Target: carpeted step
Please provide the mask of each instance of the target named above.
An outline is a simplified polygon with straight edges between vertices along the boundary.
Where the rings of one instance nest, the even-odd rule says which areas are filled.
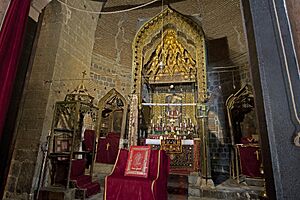
[[[100,192],[100,185],[99,183],[95,181],[96,182],[91,182],[83,186],[83,188],[87,189],[86,190],[86,197],[89,197]]]
[[[76,178],[76,180],[77,186],[81,188],[85,185],[91,182],[92,182],[92,177],[89,175],[83,175]]]

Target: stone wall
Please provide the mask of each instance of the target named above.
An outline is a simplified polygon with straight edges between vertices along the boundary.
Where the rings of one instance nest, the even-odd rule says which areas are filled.
[[[130,94],[131,80],[131,69],[125,66],[121,66],[117,64],[114,60],[101,55],[93,54],[91,71],[90,73],[90,77],[94,85],[94,87],[98,88],[95,95],[96,99],[100,99],[105,95],[113,88],[114,88],[127,99],[128,99],[128,95]]]
[[[211,162],[211,170],[213,179],[215,183],[218,183],[229,177],[230,169],[230,161],[231,141],[230,134],[227,121],[228,121],[226,108],[225,104],[228,97],[239,89],[240,89],[240,77],[239,79],[240,68],[237,66],[232,66],[230,70],[224,71],[222,67],[209,71],[208,72],[208,87],[209,97],[208,106],[209,104],[208,121],[209,147]]]
[[[93,51],[93,57],[92,61],[91,78],[95,81],[98,88],[103,88],[96,94],[100,98],[113,87],[126,97],[130,94],[132,55],[132,43],[135,35],[142,24],[160,12],[162,9],[160,2],[141,9],[123,13],[104,15],[101,16],[98,22],[95,38],[95,43]],[[198,24],[202,26],[207,39],[212,39],[216,38],[227,37],[228,41],[230,60],[227,65],[235,64],[243,66],[247,61],[247,50],[245,44],[245,37],[243,31],[242,20],[239,1],[237,0],[229,1],[223,0],[217,3],[207,0],[190,0],[182,2],[171,3],[170,7],[181,13],[194,19]],[[104,11],[112,11],[120,9],[127,4],[120,0],[108,1],[105,5]],[[130,2],[131,5],[138,4],[141,2],[136,0]]]
[[[1,0],[0,3],[0,26],[1,28],[4,18],[4,16],[8,7],[10,0]]]
[[[40,151],[40,143],[44,142],[51,125],[54,103],[59,100],[63,100],[67,92],[73,90],[80,82],[83,70],[89,72],[91,64],[91,59],[94,37],[98,16],[94,14],[89,14],[72,10],[60,5],[57,1],[53,1],[46,7],[36,51],[36,52],[28,85],[25,89],[23,106],[19,112],[19,125],[16,129],[16,142],[6,188],[4,199],[26,199],[31,198],[33,193],[36,188],[42,159],[42,154]],[[82,9],[91,9],[91,1],[67,1],[71,4]],[[94,3],[94,8],[101,8],[101,3]]]
[[[300,2],[297,0],[288,0],[290,1],[286,1],[288,13],[290,20],[292,32],[294,40],[294,42],[298,58],[298,62],[300,63]]]

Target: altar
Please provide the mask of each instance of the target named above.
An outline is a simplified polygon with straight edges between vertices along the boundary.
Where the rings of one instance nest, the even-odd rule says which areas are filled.
[[[151,145],[153,149],[162,149],[166,151],[170,158],[170,162],[171,172],[181,171],[190,172],[199,170],[200,164],[199,156],[200,146],[200,140],[190,139],[185,139],[181,140],[176,138],[161,138],[159,139],[146,139],[145,143],[147,144],[145,145]]]
[[[191,172],[200,170],[202,161],[208,162],[204,155],[205,150],[202,144],[205,141],[204,134],[206,130],[205,111],[205,105],[207,98],[205,38],[201,28],[180,14],[168,7],[141,27],[135,38],[133,45],[133,81],[130,108],[128,130],[129,134],[128,136],[129,146],[134,145],[150,145],[155,149],[162,149],[166,151],[171,160],[171,170],[179,170]]]
[[[146,139],[146,144],[149,145],[159,145],[161,144],[161,140],[159,139]],[[193,146],[194,144],[194,140],[182,140],[182,145],[186,145]]]

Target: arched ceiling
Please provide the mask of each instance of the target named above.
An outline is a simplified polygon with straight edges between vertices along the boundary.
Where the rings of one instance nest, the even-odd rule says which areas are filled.
[[[247,62],[247,50],[246,46],[239,0],[163,0],[164,5],[168,5],[180,13],[188,16],[194,19],[197,23],[201,25],[205,33],[207,41],[225,37],[227,40],[229,55],[231,61],[224,65],[245,65]],[[153,17],[162,10],[162,2],[158,1],[140,9],[123,13],[107,15],[100,15],[95,36],[94,54],[103,56],[116,61],[117,64],[124,65],[131,68],[131,47],[133,39],[139,27],[146,21]],[[149,2],[149,0],[85,0],[96,2],[105,2],[102,11],[114,11],[129,8]],[[37,21],[38,16],[41,11],[51,0],[33,0],[31,4],[30,16]]]
[[[169,5],[173,9],[194,19],[197,23],[201,25],[204,31],[207,40],[212,40],[220,38],[227,38],[230,61],[222,65],[245,65],[247,62],[247,50],[246,46],[239,0],[164,0],[164,3]],[[94,54],[103,56],[110,59],[115,60],[117,64],[131,67],[132,56],[131,47],[133,39],[140,26],[145,22],[157,14],[162,10],[161,1],[160,1],[140,9],[124,13],[108,15],[101,15],[99,19],[95,36]],[[102,11],[114,11],[127,8],[144,3],[149,2],[148,0],[129,0],[108,0],[104,5]]]

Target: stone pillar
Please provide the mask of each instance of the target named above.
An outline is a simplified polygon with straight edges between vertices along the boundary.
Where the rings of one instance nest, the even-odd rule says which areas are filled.
[[[300,183],[300,172],[299,168],[300,160],[299,148],[292,143],[295,136],[300,130],[299,112],[300,108],[299,101],[300,97],[299,78],[299,73],[292,44],[292,39],[289,30],[288,22],[283,0],[242,0],[243,9],[245,21],[245,27],[247,35],[250,58],[250,69],[254,88],[255,106],[257,114],[259,130],[261,137],[261,145],[262,151],[267,193],[269,199],[298,199]]]
[[[292,34],[293,34],[293,37],[295,49],[297,53],[298,63],[300,63],[300,1],[294,0],[292,0],[286,1],[287,10],[290,22]]]
[[[11,0],[1,0],[0,3],[0,31],[2,26],[2,25],[6,12],[7,9],[9,5],[10,1]]]
[[[24,101],[19,111],[18,122],[19,126],[16,129],[16,140],[5,193],[4,199],[28,199],[32,197],[38,181],[42,159],[42,153],[40,150],[40,144],[45,141],[51,126],[54,105],[56,101],[63,100],[66,94],[75,88],[80,82],[80,79],[84,70],[89,72],[91,64],[91,58],[98,15],[72,10],[56,1],[52,1],[45,9],[42,24],[32,68],[27,86],[24,90]],[[68,0],[68,4],[83,9],[91,10],[98,7],[100,11],[102,3],[97,2]]]
[[[193,155],[194,155],[193,158],[194,162],[193,167],[194,172],[199,172],[200,170],[200,152],[201,144],[200,146],[201,140],[200,138],[194,138],[194,142]]]
[[[128,147],[137,145],[138,141],[138,136],[139,132],[138,127],[139,117],[138,100],[138,96],[135,94],[133,94],[132,97],[130,104],[129,124],[128,137],[128,145],[130,146]]]
[[[211,166],[210,151],[208,143],[209,141],[208,122],[208,114],[207,105],[204,105],[204,104],[198,108],[198,123],[200,128],[199,133],[200,131],[200,152],[201,172],[201,176],[206,179],[206,180],[211,179]]]

